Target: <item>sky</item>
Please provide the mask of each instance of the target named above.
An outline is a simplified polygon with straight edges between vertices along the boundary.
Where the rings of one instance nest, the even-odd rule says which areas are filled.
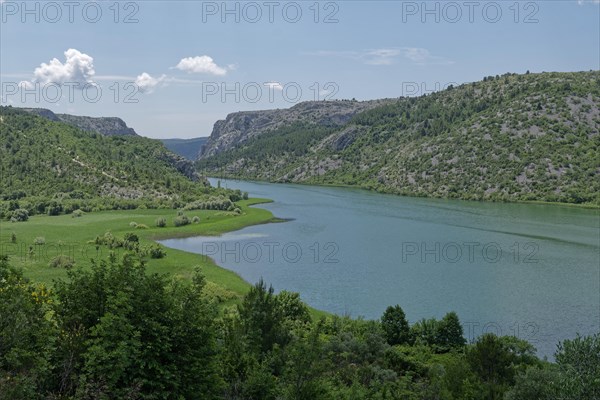
[[[507,72],[579,71],[600,69],[600,0],[530,1],[246,1],[18,1],[0,0],[0,64],[1,104],[17,107],[43,107],[58,113],[119,117],[143,136],[155,138],[190,138],[210,135],[214,123],[232,112],[263,109],[288,108],[301,101],[347,99],[363,100],[414,96]]]

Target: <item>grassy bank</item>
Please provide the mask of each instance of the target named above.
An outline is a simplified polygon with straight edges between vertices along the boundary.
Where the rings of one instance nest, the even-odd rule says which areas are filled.
[[[191,219],[196,216],[200,219],[199,223],[178,227],[174,226],[173,221],[178,213],[173,209],[151,210],[108,211],[84,214],[81,218],[70,215],[50,216],[33,216],[28,221],[19,223],[0,222],[0,255],[8,255],[12,265],[22,268],[26,276],[35,281],[51,285],[54,279],[66,277],[66,269],[48,266],[50,262],[58,256],[63,255],[74,261],[76,268],[89,268],[93,260],[107,259],[111,250],[106,246],[96,246],[93,242],[95,238],[109,232],[116,237],[122,237],[129,232],[138,235],[140,245],[154,245],[156,240],[171,238],[198,236],[214,236],[241,229],[248,226],[279,221],[270,211],[250,206],[271,201],[264,199],[250,199],[237,202],[242,211],[240,215],[230,212],[207,210],[188,211],[184,213]],[[166,257],[159,259],[147,258],[148,273],[170,274],[176,277],[189,278],[196,267],[200,267],[208,282],[207,291],[225,305],[233,304],[249,290],[250,284],[242,279],[238,274],[220,267],[209,257],[173,249],[166,248]],[[162,228],[156,227],[156,219],[166,218],[167,226]],[[122,248],[112,249],[118,256],[126,251]],[[321,315],[321,312],[315,311],[313,315]],[[143,228],[134,227],[132,222]],[[36,244],[36,238],[38,243],[43,240],[44,244]],[[13,243],[13,233],[17,240]]]

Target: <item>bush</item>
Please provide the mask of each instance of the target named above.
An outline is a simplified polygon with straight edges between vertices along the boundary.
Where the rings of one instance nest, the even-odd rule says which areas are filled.
[[[188,217],[184,215],[178,215],[174,220],[174,225],[177,227],[184,226],[190,224],[190,221]]]
[[[166,252],[165,251],[160,245],[155,245],[157,246],[152,246],[149,251],[149,254],[152,259],[161,259],[165,257],[166,256]]]
[[[64,255],[59,255],[49,262],[49,267],[54,268],[63,268],[68,269],[72,268],[75,264],[74,260]]]
[[[198,216],[194,216],[192,220],[192,223],[196,224],[200,222],[200,218]]]
[[[149,227],[147,225],[143,224],[138,224],[136,227],[136,229],[149,229]]]
[[[11,218],[11,222],[24,222],[28,220],[29,218],[29,213],[26,209],[22,209],[18,208],[20,209],[15,209],[12,213]]]
[[[83,216],[84,214],[84,212],[82,210],[78,209],[72,212],[72,218],[78,218]]]
[[[156,219],[155,223],[157,227],[166,227],[167,224],[167,220],[163,217],[159,217],[161,218]]]
[[[130,233],[126,233],[123,240],[126,242],[140,243],[139,242],[139,238],[136,234]]]
[[[37,245],[44,245],[45,243],[45,238],[43,237],[36,237],[34,240],[34,244]]]
[[[17,238],[15,233],[13,232],[11,235],[11,243],[15,244],[16,242],[17,244]]]
[[[131,228],[135,228],[133,229],[137,228],[138,224],[136,222],[132,221],[132,223],[131,221],[129,225]]]

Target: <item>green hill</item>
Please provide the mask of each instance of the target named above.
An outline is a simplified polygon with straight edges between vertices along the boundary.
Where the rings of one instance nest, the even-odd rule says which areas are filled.
[[[87,132],[63,122],[50,120],[13,107],[0,107],[0,217],[5,217],[16,208],[27,209],[31,214],[53,212],[68,212],[78,208],[89,210],[146,207],[181,207],[189,202],[196,201],[218,191],[209,187],[207,181],[195,172],[192,163],[170,152],[158,141],[133,135],[123,136],[106,136],[93,132]]]
[[[416,98],[402,98],[356,114],[340,128],[302,123],[288,124],[241,141],[234,147],[200,159],[197,167],[204,173],[240,178],[285,182],[350,185],[396,194],[480,200],[511,201],[534,200],[556,202],[600,204],[600,165],[598,154],[600,139],[600,71],[574,73],[506,74]]]

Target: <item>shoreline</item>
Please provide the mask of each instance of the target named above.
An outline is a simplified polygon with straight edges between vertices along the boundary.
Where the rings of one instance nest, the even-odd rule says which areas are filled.
[[[283,184],[306,186],[341,188],[363,190],[372,193],[417,199],[427,199],[450,200],[479,203],[504,204],[520,204],[543,205],[587,209],[596,210],[600,210],[600,204],[586,203],[576,203],[554,202],[539,200],[511,200],[507,201],[489,200],[476,200],[460,198],[409,195],[397,193],[392,191],[383,191],[363,186],[338,183],[293,182],[275,182],[264,179],[252,178],[253,179],[234,177],[220,177],[206,176],[210,179],[236,181],[243,181],[248,182],[274,184],[278,185]]]

